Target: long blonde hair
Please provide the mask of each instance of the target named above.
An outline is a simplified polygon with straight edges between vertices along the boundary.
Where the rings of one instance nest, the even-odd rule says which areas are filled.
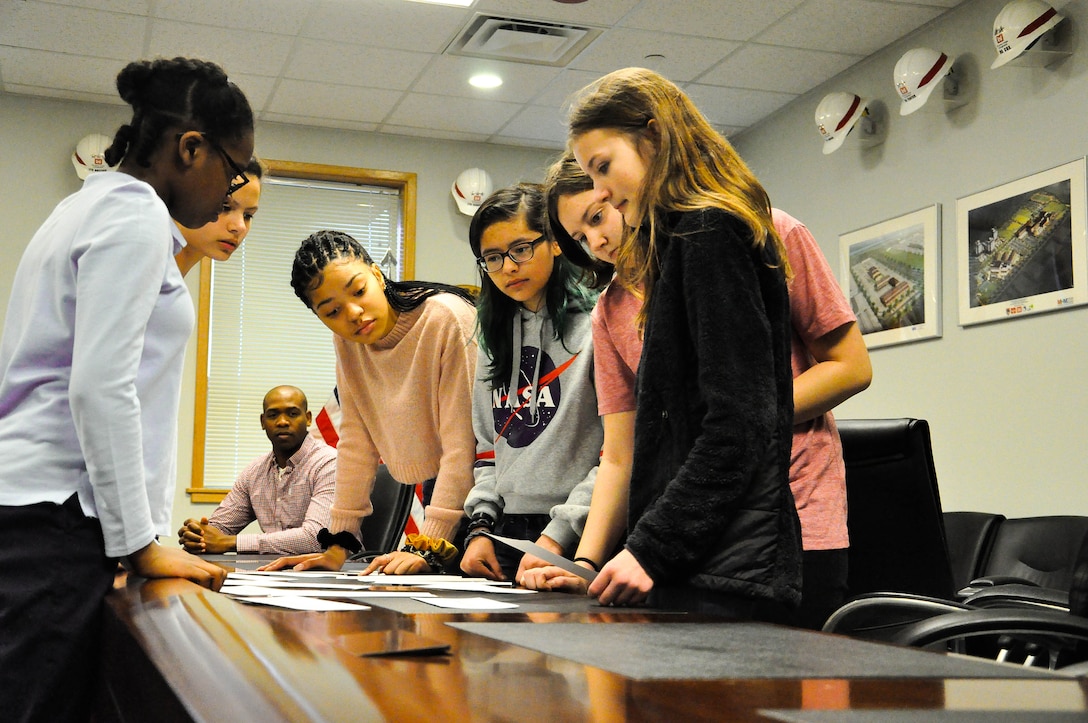
[[[643,68],[629,68],[612,72],[581,90],[568,114],[570,143],[591,130],[608,129],[627,135],[648,165],[639,192],[638,214],[627,234],[617,256],[617,272],[625,285],[643,289],[645,303],[639,315],[640,327],[644,322],[652,290],[660,271],[657,249],[657,229],[668,212],[720,208],[739,218],[751,231],[753,247],[761,250],[770,243],[777,259],[770,265],[781,268],[787,279],[791,276],[785,249],[773,225],[769,195],[726,139],[716,131],[682,90],[661,75]]]

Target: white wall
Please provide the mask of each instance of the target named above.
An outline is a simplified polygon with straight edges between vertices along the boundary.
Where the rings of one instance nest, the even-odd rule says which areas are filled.
[[[930,422],[943,508],[1000,512],[1006,515],[1088,514],[1088,489],[1085,460],[1088,390],[1088,306],[967,327],[958,326],[955,199],[1085,156],[1088,146],[1088,5],[1084,0],[1055,6],[1065,16],[1060,37],[1074,55],[1049,68],[989,67],[996,54],[991,39],[993,21],[1006,0],[970,0],[949,16],[848,70],[732,141],[767,188],[774,204],[806,222],[839,274],[838,235],[936,203],[942,205],[942,338],[873,350],[873,386],[838,409],[839,418],[919,416]],[[906,50],[918,46],[935,48],[958,58],[954,67],[967,83],[970,104],[945,114],[935,93],[923,110],[902,118],[892,80],[894,64]],[[863,151],[843,149],[824,157],[814,120],[814,109],[823,95],[836,89],[878,99],[888,123],[885,144]]]
[[[541,150],[354,132],[257,123],[257,154],[279,160],[348,166],[416,173],[418,182],[416,256],[416,278],[455,283],[478,283],[468,243],[468,216],[459,213],[449,191],[459,172],[472,166],[487,169],[497,188],[522,180],[540,180],[556,153]],[[16,265],[33,234],[59,200],[79,189],[80,183],[69,159],[77,141],[90,132],[100,132],[112,136],[117,127],[128,120],[127,108],[11,95],[0,93],[0,218],[5,219],[0,235],[0,319],[5,313]],[[178,482],[173,515],[175,529],[187,517],[211,514],[213,505],[192,505],[185,490],[190,485],[195,373],[195,338],[189,345],[179,421]],[[199,286],[199,274],[195,269],[187,279],[195,300]],[[287,303],[298,303],[286,285]],[[324,399],[310,401],[319,406]]]

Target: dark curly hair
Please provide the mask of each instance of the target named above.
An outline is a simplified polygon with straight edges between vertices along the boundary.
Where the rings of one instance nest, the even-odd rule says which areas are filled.
[[[332,262],[343,259],[358,259],[369,265],[375,263],[363,245],[347,233],[331,230],[320,230],[307,237],[296,252],[292,267],[291,284],[296,296],[312,311],[312,293],[322,282],[324,269]],[[465,290],[456,286],[435,282],[419,281],[396,281],[386,278],[385,295],[393,309],[399,312],[411,311],[421,305],[426,299],[439,293],[451,293],[463,299],[471,305],[475,302],[471,295]]]
[[[116,84],[120,97],[133,108],[133,119],[118,129],[110,146],[105,152],[106,162],[113,167],[128,157],[141,167],[150,167],[150,158],[164,131],[171,127],[190,125],[214,139],[229,141],[239,140],[253,130],[253,114],[246,97],[219,66],[207,61],[179,57],[171,59],[160,58],[129,63],[117,76]]]

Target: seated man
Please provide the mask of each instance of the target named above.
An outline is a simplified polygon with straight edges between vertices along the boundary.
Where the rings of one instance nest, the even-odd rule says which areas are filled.
[[[232,551],[286,555],[321,551],[316,534],[328,525],[334,494],[336,450],[308,435],[308,426],[311,420],[306,398],[302,391],[292,386],[278,386],[269,391],[264,398],[261,423],[272,445],[272,451],[254,460],[238,477],[233,487],[209,519],[187,519],[179,531],[179,543],[190,553],[220,553]],[[236,534],[256,518],[262,530],[261,534]]]

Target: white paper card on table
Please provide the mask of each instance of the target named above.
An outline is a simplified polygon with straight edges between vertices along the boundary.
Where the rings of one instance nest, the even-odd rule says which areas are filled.
[[[516,604],[504,602],[488,598],[478,597],[459,598],[425,597],[416,597],[419,601],[443,608],[463,610],[485,610],[518,608]]]
[[[388,575],[384,574],[362,575],[340,574],[337,579],[353,579],[363,583],[386,585],[420,586],[430,583],[463,582],[472,582],[481,584],[510,586],[511,582],[506,581],[495,581],[484,578],[470,578],[456,575],[434,574],[402,575]]]
[[[325,600],[320,598],[316,598],[289,596],[270,596],[268,597],[239,597],[238,600],[243,602],[307,611],[360,611],[371,610],[369,606],[346,602]]]
[[[472,581],[454,581],[439,583],[429,583],[419,586],[426,589],[466,592],[476,592],[486,594],[535,594],[539,591],[520,588],[515,588],[506,586],[494,585]]]
[[[486,536],[494,540],[507,545],[524,553],[531,554],[547,562],[590,582],[595,579],[597,573],[530,541],[504,537],[485,531]]]
[[[237,597],[308,597],[341,598],[394,597],[431,597],[433,593],[400,591],[373,591],[365,589],[344,589],[340,591],[325,589],[297,589],[283,590],[275,588],[249,585],[243,585],[221,588],[222,593]]]

